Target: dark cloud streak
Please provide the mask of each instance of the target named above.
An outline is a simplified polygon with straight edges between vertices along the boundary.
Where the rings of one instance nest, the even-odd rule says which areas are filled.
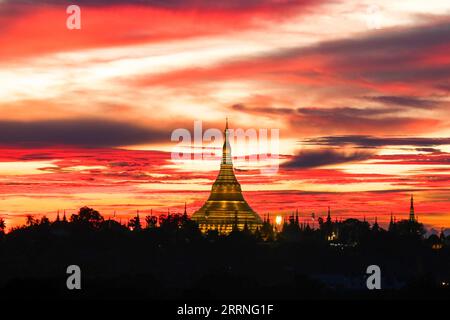
[[[402,27],[392,28],[389,32],[375,33],[368,33],[358,37],[327,41],[308,47],[300,47],[288,49],[281,52],[265,55],[265,58],[271,61],[276,65],[285,61],[298,59],[319,58],[324,61],[329,70],[339,74],[342,78],[351,80],[360,79],[381,83],[392,82],[433,82],[433,86],[438,81],[446,81],[450,76],[450,68],[446,66],[437,66],[426,62],[426,57],[444,55],[448,53],[442,48],[450,43],[450,16],[442,16],[441,19],[412,27]],[[412,100],[404,100],[399,102],[414,104]],[[293,70],[294,75],[299,70]]]
[[[296,169],[300,168],[302,169],[319,167],[328,165],[339,164],[350,162],[359,161],[363,161],[371,158],[373,154],[369,152],[360,152],[344,153],[330,149],[328,150],[313,150],[303,151],[296,155],[290,160],[282,164],[281,167],[289,169]]]
[[[444,145],[450,145],[450,138],[446,137],[436,138],[410,137],[379,137],[363,135],[346,135],[344,136],[328,136],[312,138],[301,141],[302,144],[317,145],[335,146],[354,145],[365,148],[373,148],[391,146],[400,146],[411,145],[417,147],[430,147]]]
[[[387,105],[406,106],[406,107],[421,108],[427,109],[428,108],[432,108],[438,105],[438,102],[433,100],[406,96],[373,96],[369,97],[364,97],[365,100],[373,101],[382,103]]]
[[[70,119],[68,120],[51,120],[27,122],[15,121],[0,121],[0,144],[9,145],[30,145],[37,146],[60,145],[68,145],[84,147],[114,147],[135,144],[168,141],[170,140],[170,133],[157,129],[149,128],[129,123],[102,119]]]

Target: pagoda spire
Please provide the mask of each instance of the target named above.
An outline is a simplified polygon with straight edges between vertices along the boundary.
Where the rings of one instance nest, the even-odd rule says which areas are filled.
[[[224,132],[224,140],[222,158],[222,164],[232,165],[231,148],[229,141],[229,133],[228,122],[228,118],[226,118],[226,124]]]
[[[183,221],[186,222],[188,218],[187,211],[187,205],[185,201],[184,206],[184,210],[183,214],[182,218],[183,216]]]
[[[330,206],[328,206],[328,212],[326,221],[327,223],[331,223],[331,213]]]
[[[410,209],[409,220],[410,222],[414,222],[415,220],[414,206],[414,202],[413,195],[411,195],[410,202]]]
[[[228,220],[230,224],[237,218],[237,225],[242,226],[246,221],[249,228],[254,229],[262,225],[263,222],[256,212],[251,208],[244,198],[242,192],[241,187],[235,175],[232,160],[229,136],[230,131],[227,118],[225,123],[222,159],[220,165],[220,169],[216,179],[212,186],[209,197],[200,209],[193,213],[192,219],[200,225],[203,232]]]
[[[375,221],[372,227],[372,231],[376,231],[377,232],[379,231],[379,227],[378,223],[377,216],[375,216]]]

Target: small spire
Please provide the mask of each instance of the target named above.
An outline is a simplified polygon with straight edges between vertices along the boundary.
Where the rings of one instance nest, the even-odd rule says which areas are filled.
[[[410,212],[409,219],[411,222],[417,220],[415,219],[414,206],[414,201],[413,196],[411,193],[410,204]]]
[[[228,118],[226,118],[226,126],[224,132],[224,141],[222,151],[222,164],[232,164],[231,149],[229,141],[228,122]]]
[[[184,208],[183,217],[183,221],[187,221],[188,217],[187,212],[187,205],[185,201]]]
[[[238,220],[238,212],[236,209],[234,215],[234,219],[233,230],[235,231],[239,231]]]
[[[379,227],[378,223],[377,216],[375,216],[375,220],[373,226],[372,225],[372,230],[377,231],[379,231]]]

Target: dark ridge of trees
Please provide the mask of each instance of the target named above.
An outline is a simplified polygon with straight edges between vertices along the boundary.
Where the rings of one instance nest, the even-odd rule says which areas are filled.
[[[248,226],[242,230],[234,230],[228,235],[219,234],[215,229],[202,234],[196,223],[185,214],[148,215],[142,218],[138,213],[127,222],[121,223],[112,219],[105,219],[98,211],[84,206],[68,218],[50,220],[45,217],[39,219],[29,216],[24,225],[5,233],[5,222],[0,218],[0,297],[63,298],[141,298],[158,299],[191,298],[220,299],[228,298],[259,299],[356,298],[390,297],[394,298],[415,297],[442,297],[449,294],[450,268],[450,238],[443,234],[424,238],[424,226],[416,221],[400,221],[391,225],[389,230],[355,219],[336,221],[320,219],[318,228],[314,229],[293,219],[284,224],[279,233],[275,232],[274,226],[267,221],[253,232]],[[382,271],[382,294],[370,294],[365,287],[366,267],[373,264],[379,265]],[[65,285],[67,265],[79,264],[83,275],[83,289],[79,292],[68,291]]]

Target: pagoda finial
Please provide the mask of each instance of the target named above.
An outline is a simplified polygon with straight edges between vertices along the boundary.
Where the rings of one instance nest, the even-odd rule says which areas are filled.
[[[414,205],[414,201],[413,196],[411,193],[410,206],[410,211],[409,220],[411,221],[415,221]]]
[[[229,141],[228,122],[228,116],[226,119],[226,125],[224,133],[224,141],[222,153],[222,164],[232,164],[231,153],[231,149]]]

